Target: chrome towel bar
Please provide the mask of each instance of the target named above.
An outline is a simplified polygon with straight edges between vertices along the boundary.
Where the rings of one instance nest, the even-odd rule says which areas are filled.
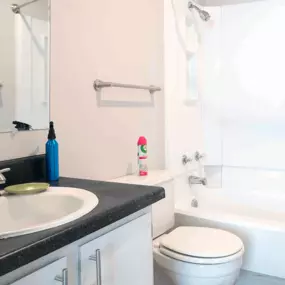
[[[111,88],[115,87],[120,88],[137,89],[144,90],[148,90],[151,94],[155,94],[153,93],[163,90],[159,87],[151,85],[149,86],[134,85],[130,84],[125,84],[110,82],[105,82],[98,79],[94,81],[94,88],[96,91],[100,91],[103,88],[111,87]]]

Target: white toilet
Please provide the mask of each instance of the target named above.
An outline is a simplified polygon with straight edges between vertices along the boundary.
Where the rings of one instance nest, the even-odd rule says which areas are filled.
[[[174,197],[173,180],[167,171],[151,171],[147,177],[127,176],[112,181],[115,182],[127,183],[145,185],[155,185],[163,187],[166,192],[166,198],[158,202],[152,206],[153,230],[153,249],[155,268],[155,285],[234,285],[239,275],[242,264],[242,259],[244,252],[243,242],[235,235],[225,231],[211,228],[195,227],[190,226],[174,228]]]

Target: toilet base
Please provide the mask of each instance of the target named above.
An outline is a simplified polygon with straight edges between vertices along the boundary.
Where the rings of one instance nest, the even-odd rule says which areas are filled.
[[[153,250],[154,256],[154,285],[235,285],[237,281],[239,276],[242,263],[242,257],[243,251],[236,254],[236,259],[232,259],[228,262],[221,264],[198,264],[188,263],[173,259],[159,252],[159,248],[154,246]]]
[[[231,275],[227,276],[219,277],[215,278],[211,277],[206,279],[204,278],[182,275],[172,272],[166,269],[162,268],[154,261],[154,285],[235,285],[238,279],[240,272],[240,270],[234,273],[232,271]]]

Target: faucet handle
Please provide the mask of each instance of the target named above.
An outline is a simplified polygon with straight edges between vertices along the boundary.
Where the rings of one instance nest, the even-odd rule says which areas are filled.
[[[194,157],[197,162],[198,162],[204,158],[205,156],[205,154],[203,153],[199,153],[201,152],[197,151],[194,153]]]
[[[187,156],[188,155],[183,155],[182,159],[182,163],[183,165],[187,165],[187,164],[192,162],[193,159],[192,158]]]
[[[207,178],[202,178],[201,181],[202,185],[207,186],[208,184],[208,182]]]
[[[5,173],[11,171],[11,169],[10,168],[6,168],[1,170],[0,169],[0,173]]]

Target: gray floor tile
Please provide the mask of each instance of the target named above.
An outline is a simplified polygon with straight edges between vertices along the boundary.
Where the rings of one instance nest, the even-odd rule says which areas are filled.
[[[236,285],[285,285],[285,279],[282,279],[268,276],[262,275],[255,273],[247,271],[242,271],[239,279]]]

